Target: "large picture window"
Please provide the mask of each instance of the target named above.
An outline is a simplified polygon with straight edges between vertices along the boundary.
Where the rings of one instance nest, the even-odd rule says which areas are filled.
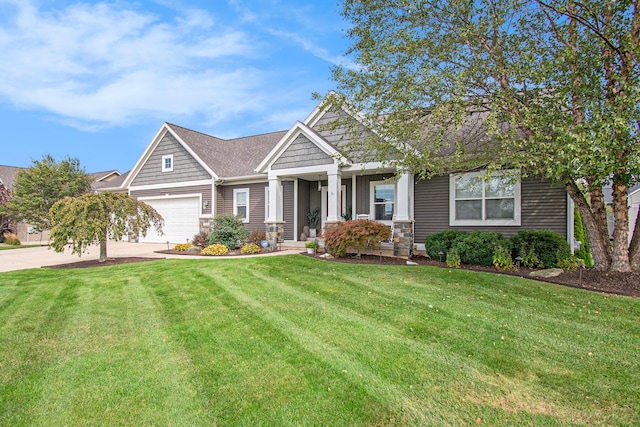
[[[241,217],[244,223],[249,223],[249,189],[248,188],[244,189],[233,189],[233,214],[237,216]]]
[[[498,172],[487,178],[484,171],[450,176],[450,225],[520,225],[520,180],[514,180],[513,174],[506,174],[502,172]]]
[[[374,220],[390,223],[393,219],[396,199],[396,188],[395,183],[390,183],[386,181],[378,181],[374,182],[371,182],[370,191],[371,204],[370,205],[370,218]]]

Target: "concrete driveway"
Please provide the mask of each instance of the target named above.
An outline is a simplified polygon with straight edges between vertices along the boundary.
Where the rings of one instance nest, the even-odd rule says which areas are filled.
[[[67,250],[63,253],[57,253],[45,246],[0,251],[0,272],[4,272],[18,270],[69,263],[85,260],[99,259],[99,246],[90,246],[88,252],[79,257]],[[161,254],[155,252],[168,249],[166,244],[148,243],[135,243],[110,241],[107,247],[108,257],[130,257],[163,258],[204,258],[198,256],[176,255]],[[279,255],[299,253],[301,250],[285,250],[270,254],[258,255],[256,256],[273,255]],[[221,259],[215,256],[206,259]]]

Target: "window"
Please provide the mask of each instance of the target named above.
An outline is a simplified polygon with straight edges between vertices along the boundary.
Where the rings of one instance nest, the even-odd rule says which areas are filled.
[[[249,189],[247,188],[245,189],[233,189],[233,214],[242,218],[244,223],[249,223]]]
[[[162,172],[168,172],[173,171],[173,155],[164,155],[166,156],[162,156]]]
[[[390,223],[393,219],[396,191],[395,184],[384,181],[376,181],[370,183],[370,196],[371,200],[370,207],[370,218],[381,222]]]
[[[520,225],[520,182],[514,180],[512,175],[507,176],[503,173],[497,173],[486,179],[484,171],[450,176],[450,225]]]

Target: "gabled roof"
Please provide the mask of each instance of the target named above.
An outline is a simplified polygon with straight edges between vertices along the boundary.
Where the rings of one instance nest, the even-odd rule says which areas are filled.
[[[244,177],[256,174],[255,169],[288,131],[280,131],[258,135],[226,140],[198,132],[172,124],[167,123],[167,125],[181,141],[185,144],[220,178]]]
[[[114,191],[123,189],[123,184],[130,172],[128,171],[124,173],[119,175],[113,179],[106,181],[94,181],[92,185],[92,190],[97,191],[103,191],[110,190]]]
[[[121,175],[119,171],[117,170],[108,170],[110,171],[99,172],[89,173],[94,183],[113,180]]]
[[[12,189],[15,182],[16,177],[19,171],[25,169],[21,167],[8,166],[0,165],[0,182],[8,189]]]
[[[334,146],[322,138],[322,136],[302,122],[297,122],[290,130],[286,132],[277,144],[272,148],[268,154],[264,156],[261,162],[256,166],[255,171],[259,173],[266,173],[268,167],[274,163],[286,150],[300,133],[306,137],[328,156],[339,160],[344,163],[349,163]]]

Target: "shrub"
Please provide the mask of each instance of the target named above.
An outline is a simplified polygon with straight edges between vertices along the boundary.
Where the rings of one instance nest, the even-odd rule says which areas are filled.
[[[580,248],[575,254],[577,258],[582,259],[584,263],[587,268],[593,267],[594,263],[591,255],[590,246],[584,224],[580,215],[579,211],[576,209],[574,212],[574,231],[575,239],[581,242]]]
[[[449,267],[454,268],[459,268],[461,264],[461,259],[459,254],[457,250],[456,249],[452,249],[447,252],[446,257],[446,263]]]
[[[425,249],[428,255],[433,259],[440,259],[439,253],[447,254],[453,246],[456,241],[467,233],[459,230],[447,230],[442,232],[432,234],[428,236],[425,241]]]
[[[497,269],[502,270],[511,270],[514,268],[514,264],[511,255],[510,251],[506,248],[502,246],[498,246],[494,251],[493,260],[493,264]]]
[[[241,249],[241,253],[244,254],[254,254],[259,253],[262,251],[260,246],[252,243],[249,243],[244,245]]]
[[[580,261],[584,262],[583,260],[579,260],[576,256],[572,255],[568,257],[562,258],[558,260],[558,267],[559,267],[567,271],[573,271],[577,270],[580,265]]]
[[[262,241],[267,239],[266,238],[266,234],[264,230],[255,230],[250,233],[250,234],[247,240],[247,244],[248,243],[254,244],[260,246]]]
[[[8,245],[17,246],[21,245],[21,243],[16,234],[7,232],[5,232],[4,235],[4,243]]]
[[[511,247],[513,257],[521,256],[524,260],[526,258],[521,253],[523,248],[527,251],[534,251],[541,264],[541,267],[547,268],[559,266],[557,261],[571,256],[571,251],[569,245],[563,236],[549,230],[521,230],[512,237],[509,242]]]
[[[507,247],[507,241],[500,233],[494,232],[482,232],[475,229],[473,232],[465,234],[454,242],[453,248],[457,250],[460,256],[462,263],[473,265],[489,266],[493,265],[493,255],[497,247]]]
[[[521,247],[520,257],[522,258],[522,264],[524,267],[535,268],[543,268],[544,266],[542,262],[539,259],[534,249],[528,247],[527,243],[523,243]]]
[[[245,228],[240,217],[229,214],[216,216],[214,219],[214,223],[211,229],[210,228],[208,243],[209,245],[216,244],[224,244],[229,250],[233,250],[239,242],[244,242],[250,234]]]
[[[390,228],[383,224],[372,220],[351,220],[339,223],[325,232],[325,246],[331,254],[338,257],[346,255],[348,250],[357,250],[358,252],[368,249],[376,249],[380,247],[382,241],[389,240],[391,236],[391,232]]]
[[[201,255],[206,255],[217,256],[224,255],[228,253],[228,247],[222,244],[213,244],[208,246],[201,251]]]
[[[205,230],[195,235],[194,236],[192,240],[193,245],[201,248],[205,248],[208,244],[209,233]]]
[[[189,248],[195,246],[191,243],[183,243],[181,244],[176,244],[173,249],[173,251],[180,252],[187,251]]]

